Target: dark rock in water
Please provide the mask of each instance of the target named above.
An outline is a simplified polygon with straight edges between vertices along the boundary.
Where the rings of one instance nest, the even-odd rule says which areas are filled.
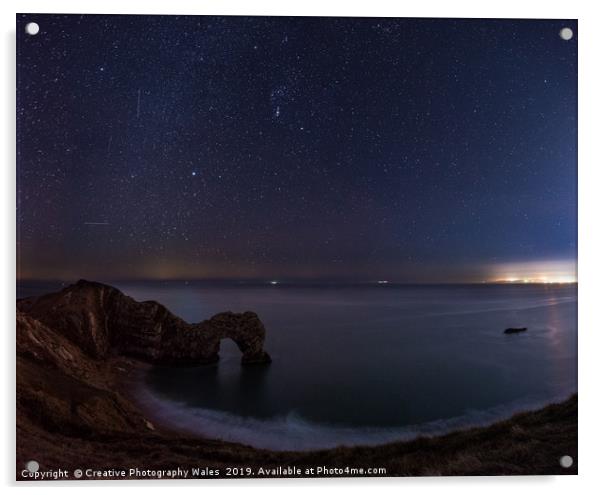
[[[139,302],[125,295],[117,289],[103,284],[82,280],[58,292],[38,297],[23,299],[17,302],[18,310],[65,336],[94,358],[101,359],[113,354],[136,356],[152,363],[175,364],[195,364],[215,362],[219,359],[220,341],[225,338],[231,338],[242,351],[242,364],[263,364],[271,362],[270,356],[262,349],[265,338],[265,328],[256,314],[252,312],[239,313],[225,312],[199,323],[191,324],[174,315],[162,305],[153,301]]]
[[[503,332],[506,334],[513,334],[525,332],[527,331],[527,327],[523,327],[519,328],[508,328]]]

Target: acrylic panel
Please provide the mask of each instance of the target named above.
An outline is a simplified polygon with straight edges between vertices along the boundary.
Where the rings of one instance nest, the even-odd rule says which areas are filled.
[[[76,15],[17,14],[17,427],[16,475],[19,480],[157,479],[577,474],[577,20]]]

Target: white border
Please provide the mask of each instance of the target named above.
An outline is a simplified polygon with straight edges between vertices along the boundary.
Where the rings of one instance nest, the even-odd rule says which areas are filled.
[[[1,149],[3,158],[0,182],[4,190],[0,200],[3,232],[2,253],[2,291],[0,299],[3,321],[3,368],[5,400],[0,411],[4,431],[0,465],[4,484],[14,484],[14,389],[15,171],[14,85],[15,81],[15,12],[68,13],[286,15],[434,17],[578,18],[579,62],[579,368],[579,477],[435,478],[328,480],[261,480],[177,482],[161,481],[112,483],[110,488],[122,493],[131,488],[162,493],[168,485],[195,490],[213,490],[219,487],[231,491],[263,493],[267,490],[321,491],[343,488],[347,493],[363,493],[367,488],[394,493],[407,489],[430,493],[441,490],[451,494],[481,493],[536,492],[567,495],[570,489],[585,493],[600,487],[597,474],[600,455],[601,389],[599,382],[602,346],[600,314],[596,312],[602,293],[597,282],[602,280],[599,258],[602,251],[600,228],[602,208],[600,198],[602,157],[598,123],[602,109],[599,89],[602,85],[600,63],[602,22],[596,2],[507,0],[503,2],[426,0],[410,2],[376,0],[362,1],[301,0],[292,2],[258,0],[248,1],[116,0],[56,1],[8,1],[0,2],[3,43],[0,83],[2,87]],[[107,490],[107,482],[82,482],[76,488]],[[63,490],[65,485],[47,484],[43,490]],[[41,485],[25,486],[26,491]]]

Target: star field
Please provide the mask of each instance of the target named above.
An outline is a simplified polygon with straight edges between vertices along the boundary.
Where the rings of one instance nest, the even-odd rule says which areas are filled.
[[[218,278],[392,280],[411,282],[438,281],[482,281],[498,263],[576,260],[577,39],[563,40],[558,33],[566,25],[577,34],[577,21],[148,16],[36,15],[17,15],[17,120],[19,277],[30,278]],[[37,36],[26,35],[24,25],[33,20],[41,26]]]

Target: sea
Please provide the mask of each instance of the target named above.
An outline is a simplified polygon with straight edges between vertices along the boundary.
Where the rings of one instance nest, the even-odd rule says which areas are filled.
[[[498,284],[446,285],[231,283],[135,281],[110,283],[137,300],[156,300],[188,322],[197,322],[223,311],[256,311],[266,328],[265,348],[274,360],[269,366],[240,366],[241,353],[234,342],[223,339],[218,364],[192,367],[154,367],[142,378],[134,399],[167,425],[196,434],[276,450],[307,450],[349,445],[374,445],[426,435],[436,435],[467,427],[485,425],[519,412],[565,399],[577,391],[577,284]],[[46,292],[49,284],[20,282],[17,294],[21,297]],[[528,327],[526,332],[510,335],[503,333],[507,327]]]

